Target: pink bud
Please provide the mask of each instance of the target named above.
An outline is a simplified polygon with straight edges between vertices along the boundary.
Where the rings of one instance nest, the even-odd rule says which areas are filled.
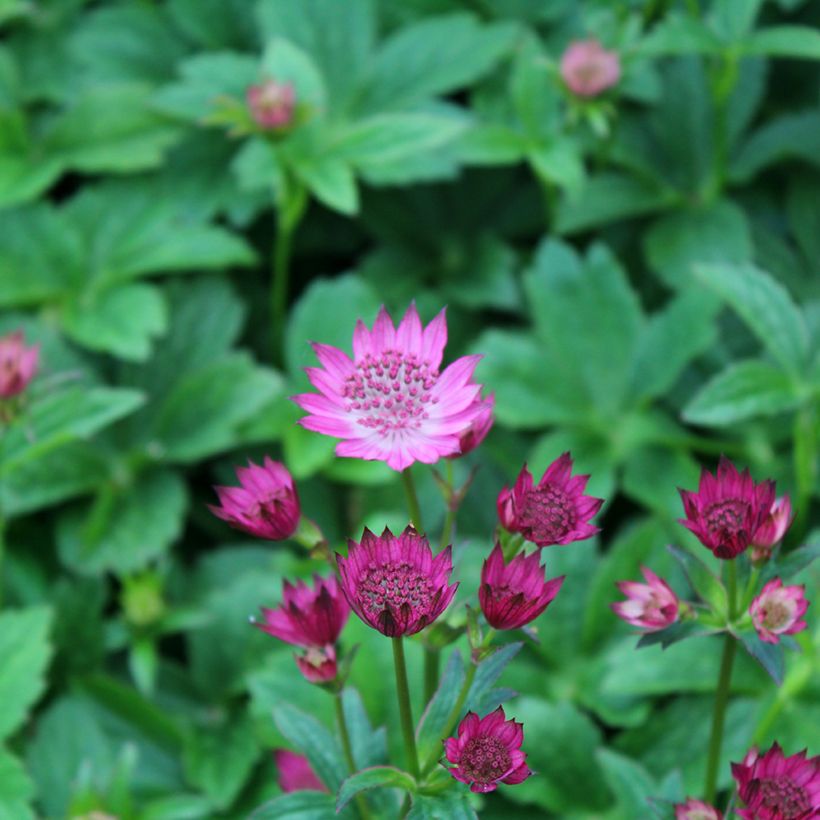
[[[648,584],[628,581],[617,582],[616,586],[626,596],[626,600],[613,603],[609,605],[618,617],[630,624],[651,632],[664,629],[677,621],[679,616],[679,601],[676,595],[666,582],[646,567],[642,567],[641,571]]]
[[[283,749],[276,749],[273,754],[279,773],[279,785],[284,793],[307,790],[327,792],[328,790],[322,783],[312,768],[307,758],[302,755]]]
[[[605,50],[596,39],[571,42],[562,56],[560,65],[562,78],[570,91],[581,97],[594,97],[617,83],[621,73],[619,56],[617,52]]]
[[[494,407],[494,394],[490,393],[486,398],[477,398],[474,402],[474,406],[480,409],[467,428],[459,434],[460,452],[447,457],[457,458],[470,452],[480,445],[486,437],[493,425],[494,421],[493,411]]]
[[[270,130],[282,129],[291,124],[293,118],[295,103],[295,92],[291,83],[280,83],[272,79],[265,79],[259,84],[250,86],[246,92],[247,103],[251,114],[257,125],[263,129]]]
[[[335,680],[338,672],[335,649],[331,644],[324,647],[310,647],[301,655],[294,656],[299,669],[306,680],[312,683],[325,683]]]
[[[767,516],[756,530],[751,543],[751,558],[753,562],[760,563],[768,561],[771,556],[773,548],[783,539],[793,520],[793,513],[789,496],[785,495],[773,503]]]
[[[775,578],[764,586],[760,594],[752,600],[749,610],[755,628],[762,642],[778,644],[780,635],[797,633],[807,628],[807,622],[801,619],[810,604],[805,597],[805,588],[799,585],[783,586],[781,578]]]
[[[684,803],[675,805],[675,820],[723,820],[723,816],[722,812],[710,805],[701,801],[690,798]]]
[[[0,338],[0,399],[6,399],[11,398],[23,392],[36,373],[39,360],[39,345],[28,347],[24,344],[23,331],[19,330]]]

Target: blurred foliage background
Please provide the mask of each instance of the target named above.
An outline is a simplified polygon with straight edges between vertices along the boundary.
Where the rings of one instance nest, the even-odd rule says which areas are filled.
[[[0,19],[0,333],[23,328],[28,342],[40,342],[42,366],[21,414],[0,438],[0,509],[3,549],[0,627],[0,818],[63,818],[99,811],[125,819],[240,818],[278,792],[271,749],[285,745],[269,714],[283,700],[330,720],[331,700],[297,676],[289,648],[247,627],[256,606],[278,601],[281,580],[317,569],[295,545],[249,542],[206,512],[214,483],[232,483],[232,465],[267,454],[283,459],[298,481],[304,509],[339,544],[365,525],[403,527],[407,520],[397,476],[382,464],[334,458],[332,441],[295,426],[300,413],[287,397],[304,389],[312,339],[348,348],[357,316],[371,322],[380,303],[399,313],[415,298],[424,319],[448,305],[449,355],[484,353],[478,376],[497,397],[497,422],[484,446],[454,466],[460,479],[481,466],[458,521],[456,563],[463,601],[471,599],[495,524],[494,498],[526,459],[535,473],[568,448],[604,505],[602,538],[546,551],[548,572],[569,579],[502,683],[520,693],[508,711],[525,722],[534,779],[484,800],[481,817],[633,818],[646,816],[645,796],[699,793],[720,646],[698,641],[634,651],[635,638],[608,610],[616,580],[635,576],[642,562],[687,589],[664,545],[694,541],[679,525],[678,486],[695,487],[700,467],[724,453],[791,494],[799,515],[786,547],[816,538],[820,380],[820,160],[820,4],[803,0],[622,0],[615,2],[516,0],[1,0]],[[778,740],[788,752],[820,749],[817,606],[779,691],[749,657],[737,666],[721,782],[751,742]],[[622,75],[617,85],[595,98],[574,97],[561,79],[558,60],[569,42],[592,36],[620,55]],[[373,723],[397,725],[382,638],[352,619],[343,641],[362,644],[352,677]],[[245,88],[266,76],[292,81],[304,120],[275,137],[246,126]],[[275,239],[291,242],[286,324],[271,320]],[[429,471],[416,470],[429,530],[440,527],[442,506]],[[411,673],[420,676],[420,647],[410,645]]]

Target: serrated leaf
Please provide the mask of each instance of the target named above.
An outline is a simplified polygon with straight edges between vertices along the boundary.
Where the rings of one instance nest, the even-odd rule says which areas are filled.
[[[349,163],[339,158],[330,156],[313,156],[315,157],[295,158],[293,166],[294,173],[318,200],[329,208],[347,215],[357,214],[359,207],[359,196],[355,176]]]
[[[602,770],[604,780],[616,796],[616,817],[645,817],[650,810],[649,799],[657,793],[657,787],[652,777],[640,764],[628,757],[616,753],[606,748],[596,750],[595,756]]]
[[[421,761],[425,761],[430,753],[442,739],[442,733],[447,719],[456,703],[465,679],[464,665],[458,650],[453,650],[441,675],[437,689],[424,711],[419,722],[416,732],[417,745]]]
[[[693,590],[702,600],[710,605],[719,613],[725,613],[727,609],[727,600],[726,589],[720,581],[702,561],[685,548],[674,545],[668,545],[667,549],[681,565],[689,580]]]
[[[747,54],[789,58],[820,59],[820,33],[814,28],[808,26],[792,25],[781,25],[760,29],[751,33],[742,44],[742,51]]]
[[[33,820],[34,815],[29,804],[34,795],[34,787],[22,763],[8,751],[0,747],[0,820]]]
[[[737,638],[749,655],[761,665],[778,686],[782,685],[785,669],[785,662],[783,649],[780,644],[771,644],[762,641],[755,632],[741,632]]]
[[[407,820],[477,820],[478,816],[470,804],[469,795],[457,787],[435,796],[417,795],[407,816]]]
[[[366,790],[381,788],[393,788],[400,789],[412,794],[417,790],[417,784],[413,777],[408,773],[391,766],[375,766],[358,772],[346,778],[339,789],[336,803],[337,811],[341,811],[356,795]]]
[[[330,818],[340,817],[344,820],[353,816],[349,811],[345,811],[340,814],[336,814],[336,802],[334,796],[320,791],[298,791],[283,795],[261,806],[251,813],[248,820],[330,820]]]
[[[767,563],[762,571],[761,582],[764,583],[776,577],[780,577],[784,581],[799,573],[811,565],[820,555],[820,542],[814,542],[800,547],[787,553],[779,553],[776,559]]]
[[[262,58],[261,76],[274,79],[278,82],[288,82],[293,85],[298,103],[310,105],[310,116],[321,115],[326,105],[327,95],[324,80],[309,54],[286,39],[277,36],[267,44]]]
[[[665,649],[678,642],[689,638],[710,635],[714,632],[706,629],[694,622],[678,622],[666,628],[648,633],[641,636],[635,647],[639,649],[659,644]]]

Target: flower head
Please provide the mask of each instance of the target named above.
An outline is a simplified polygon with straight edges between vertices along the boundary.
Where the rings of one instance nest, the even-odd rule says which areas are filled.
[[[24,335],[22,331],[17,331],[0,338],[0,400],[11,398],[23,392],[36,373],[39,361],[39,344],[28,347],[24,344]]]
[[[540,551],[535,551],[530,555],[518,554],[506,565],[500,544],[496,544],[490,555],[483,564],[479,597],[481,608],[489,624],[497,629],[515,629],[530,623],[542,613],[556,596],[564,580],[564,575],[546,582],[543,568],[540,564]]]
[[[305,756],[283,749],[278,749],[273,752],[279,775],[278,779],[280,788],[286,793],[296,791],[311,790],[327,792],[327,788],[319,779]]]
[[[292,84],[285,82],[278,82],[272,79],[265,79],[261,83],[247,87],[246,98],[249,110],[253,119],[260,128],[267,130],[275,130],[284,128],[291,124],[293,118],[295,105],[295,92]]]
[[[646,567],[640,567],[647,584],[629,581],[618,582],[616,586],[628,598],[624,601],[615,602],[609,605],[618,617],[630,624],[651,632],[663,629],[676,622],[679,616],[679,601],[676,595],[666,582]]]
[[[600,42],[594,39],[572,42],[563,53],[560,65],[561,75],[568,88],[575,94],[582,97],[594,97],[617,83],[620,77],[620,60],[617,52],[605,50]]]
[[[723,820],[723,816],[722,812],[710,805],[701,801],[690,798],[684,803],[675,805],[675,820]]]
[[[521,749],[523,738],[523,725],[511,719],[507,720],[503,709],[500,705],[495,711],[482,718],[470,711],[458,726],[458,738],[448,738],[445,742],[446,759],[455,767],[449,769],[452,776],[461,782],[470,784],[471,791],[481,793],[493,792],[500,782],[511,785],[521,783],[533,773],[526,764],[526,755]]]
[[[758,596],[753,599],[748,609],[758,635],[763,642],[775,644],[779,643],[779,636],[783,634],[794,634],[807,628],[807,622],[801,619],[810,604],[805,597],[805,587],[801,585],[784,586],[780,578],[775,578],[765,585]]]
[[[446,321],[443,309],[424,329],[415,307],[412,303],[397,329],[383,306],[371,331],[359,319],[353,335],[353,360],[338,348],[314,343],[313,348],[322,367],[306,369],[309,380],[320,392],[296,395],[292,399],[309,414],[298,422],[307,429],[343,439],[336,447],[337,455],[384,461],[394,470],[402,470],[415,462],[434,463],[442,457],[459,453],[461,435],[484,410],[476,400],[482,386],[472,382],[472,374],[481,356],[464,356],[439,372],[447,334]]]
[[[378,537],[366,528],[360,544],[350,540],[347,558],[337,555],[343,590],[351,607],[364,622],[388,637],[396,637],[415,634],[438,618],[451,602],[459,584],[448,584],[452,566],[450,546],[434,558],[427,539],[408,526],[400,536],[394,536],[388,528]]]
[[[728,459],[721,457],[716,476],[704,469],[701,474],[698,491],[694,492],[679,489],[687,518],[678,520],[694,534],[717,558],[733,559],[746,550],[752,539],[771,511],[775,498],[775,484],[770,479],[755,485],[747,468],[741,475]]]
[[[285,540],[296,531],[300,517],[300,506],[297,492],[290,474],[283,464],[265,457],[264,466],[260,467],[249,461],[249,466],[235,468],[241,487],[215,487],[221,506],[208,506],[214,515],[228,522],[232,527],[269,540]]]
[[[503,526],[511,531],[520,533],[528,540],[540,546],[568,543],[588,538],[598,532],[599,528],[589,523],[603,504],[603,500],[582,494],[590,477],[586,475],[571,476],[573,464],[570,453],[566,452],[553,462],[546,470],[536,487],[533,483],[533,477],[525,464],[512,489],[504,488],[500,494],[497,503],[499,518]]]
[[[294,657],[299,670],[307,681],[318,684],[330,682],[336,680],[338,673],[336,651],[333,645],[329,644],[323,647],[310,647],[303,653]]]
[[[793,512],[789,496],[785,495],[775,501],[762,523],[755,532],[751,544],[751,557],[754,562],[765,562],[770,558],[773,548],[783,539],[793,520]]]
[[[494,423],[494,394],[490,392],[489,396],[477,398],[475,402],[478,406],[479,412],[467,429],[459,435],[459,440],[460,452],[447,457],[452,458],[469,453],[480,445],[486,437]]]
[[[781,748],[776,742],[762,757],[756,748],[751,749],[742,763],[732,765],[732,772],[737,785],[739,797],[745,805],[745,809],[736,809],[738,815],[746,820],[813,820],[820,815],[820,755],[807,759],[805,750],[789,757],[785,757]]]

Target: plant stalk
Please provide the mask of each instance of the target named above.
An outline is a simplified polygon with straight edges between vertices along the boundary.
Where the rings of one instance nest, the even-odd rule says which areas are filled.
[[[334,694],[334,699],[337,722],[342,744],[344,756],[351,774],[357,771],[345,715],[343,706],[342,693],[343,692],[339,691]],[[363,795],[360,793],[355,796],[354,800],[362,820],[370,820],[371,816],[366,802]]]
[[[412,475],[411,468],[407,467],[401,473],[401,474],[407,505],[410,518],[410,522],[417,531],[423,532],[423,526],[419,502],[414,480]]]
[[[404,741],[407,769],[417,781],[420,776],[418,757],[408,682],[403,641],[403,636],[392,638],[394,663],[398,703]]]
[[[289,285],[290,263],[293,228],[281,214],[276,218],[276,229],[273,255],[271,293],[271,317],[272,349],[273,363],[280,368],[284,363],[284,343],[286,314]]]

